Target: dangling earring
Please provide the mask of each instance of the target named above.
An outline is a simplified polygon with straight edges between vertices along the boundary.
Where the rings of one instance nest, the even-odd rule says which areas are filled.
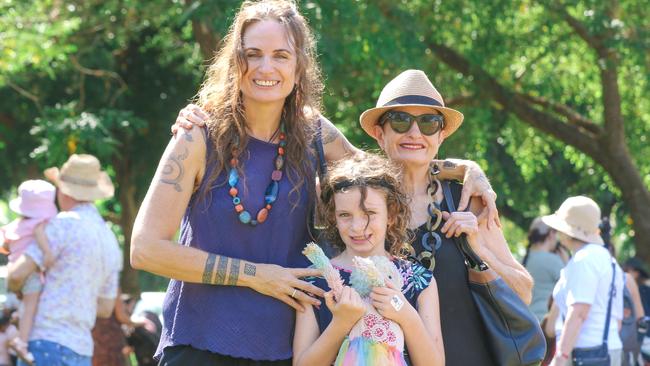
[[[438,164],[436,163],[432,164],[434,165],[430,165],[430,170],[429,170],[431,178],[435,178],[439,173],[440,175],[440,170]],[[438,154],[436,153],[433,160],[437,160],[438,158]]]

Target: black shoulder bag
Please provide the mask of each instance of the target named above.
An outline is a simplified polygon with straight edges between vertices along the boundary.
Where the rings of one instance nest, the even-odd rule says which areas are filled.
[[[480,314],[484,324],[487,338],[495,363],[501,366],[532,365],[538,365],[545,358],[546,346],[544,335],[537,319],[530,311],[528,307],[494,270],[490,269],[486,263],[473,251],[464,234],[454,239],[465,257],[469,280],[469,287],[475,304]],[[456,207],[449,185],[449,181],[441,181],[444,195],[448,209],[452,212],[456,211]]]
[[[606,314],[605,327],[602,344],[598,346],[585,348],[574,348],[572,352],[572,361],[575,366],[609,366],[611,362],[608,347],[608,337],[613,296],[616,294],[615,285],[615,274],[616,272],[614,260],[612,258],[612,281],[610,287],[608,305]]]

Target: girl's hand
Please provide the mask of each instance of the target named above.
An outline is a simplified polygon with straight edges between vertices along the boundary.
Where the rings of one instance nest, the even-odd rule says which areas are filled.
[[[182,109],[179,113],[175,122],[171,129],[172,134],[176,134],[179,128],[182,128],[188,130],[192,129],[194,125],[201,127],[203,127],[209,118],[209,115],[199,107],[193,104],[189,104]]]
[[[462,212],[458,211],[452,213],[442,212],[443,219],[446,220],[445,224],[441,227],[441,232],[445,234],[447,238],[454,237],[458,237],[462,234],[466,234],[468,242],[474,251],[480,255],[481,245],[478,240],[478,232],[479,228],[477,216],[470,212]]]
[[[400,289],[398,289],[390,282],[386,282],[386,287],[374,287],[370,295],[373,305],[377,310],[380,315],[401,325],[406,324],[415,317],[419,317],[417,312],[405,298]]]
[[[334,299],[334,295],[332,291],[327,292],[324,297],[328,308],[333,313],[333,321],[337,321],[351,329],[364,314],[365,314],[366,308],[365,304],[356,290],[348,286],[344,286],[338,300]]]
[[[314,305],[320,305],[320,301],[308,295],[310,293],[319,296],[323,296],[324,291],[308,282],[301,280],[300,277],[317,276],[322,276],[321,270],[306,268],[285,268],[277,265],[269,264],[256,264],[257,270],[255,275],[247,285],[252,289],[262,294],[273,297],[285,303],[299,311],[304,311],[305,309],[300,303],[306,303]]]

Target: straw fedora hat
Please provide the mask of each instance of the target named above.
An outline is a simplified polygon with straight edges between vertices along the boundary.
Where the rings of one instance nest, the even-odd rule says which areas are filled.
[[[590,198],[583,196],[568,197],[554,214],[541,217],[542,221],[549,226],[573,238],[581,240],[588,243],[605,244],[600,235],[599,224],[601,220],[601,211],[598,205]]]
[[[61,168],[54,167],[46,169],[44,173],[45,177],[54,183],[63,193],[80,201],[93,201],[97,199],[109,198],[114,195],[114,187],[107,173],[100,170],[100,162],[95,156],[86,154],[73,154]]]
[[[405,106],[419,106],[428,107],[441,113],[444,117],[444,129],[446,137],[450,136],[460,125],[464,119],[463,114],[456,110],[445,107],[444,100],[423,71],[419,70],[406,70],[389,82],[382,90],[375,107],[367,110],[362,113],[360,117],[360,123],[364,131],[369,135],[376,139],[374,127],[378,122],[379,117],[387,111],[396,107]]]

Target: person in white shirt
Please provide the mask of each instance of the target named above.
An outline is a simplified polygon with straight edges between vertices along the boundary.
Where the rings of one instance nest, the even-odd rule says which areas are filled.
[[[54,263],[45,274],[45,283],[41,294],[29,340],[29,350],[34,356],[36,365],[90,366],[93,352],[93,342],[91,333],[96,317],[109,317],[113,310],[117,293],[119,272],[121,268],[122,258],[118,242],[114,234],[100,215],[92,201],[112,197],[114,188],[106,172],[100,170],[100,164],[95,156],[84,154],[73,154],[61,169],[51,168],[45,171],[46,177],[55,183],[60,212],[45,225],[37,227],[36,234],[46,236],[55,259]],[[9,269],[8,282],[10,290],[20,289],[25,279],[39,268],[43,268],[44,256],[38,246],[33,242]]]
[[[574,255],[561,272],[560,278],[553,291],[553,298],[559,310],[559,320],[562,324],[555,355],[550,365],[557,366],[570,365],[573,351],[578,348],[588,348],[601,346],[605,335],[606,323],[610,322],[606,340],[612,366],[621,364],[622,344],[619,335],[619,325],[623,315],[623,272],[605,247],[599,234],[600,210],[597,204],[588,197],[577,196],[566,199],[556,213],[542,218],[547,225],[558,231],[558,238],[561,243],[572,251]],[[606,319],[612,281],[614,285],[610,317]]]

